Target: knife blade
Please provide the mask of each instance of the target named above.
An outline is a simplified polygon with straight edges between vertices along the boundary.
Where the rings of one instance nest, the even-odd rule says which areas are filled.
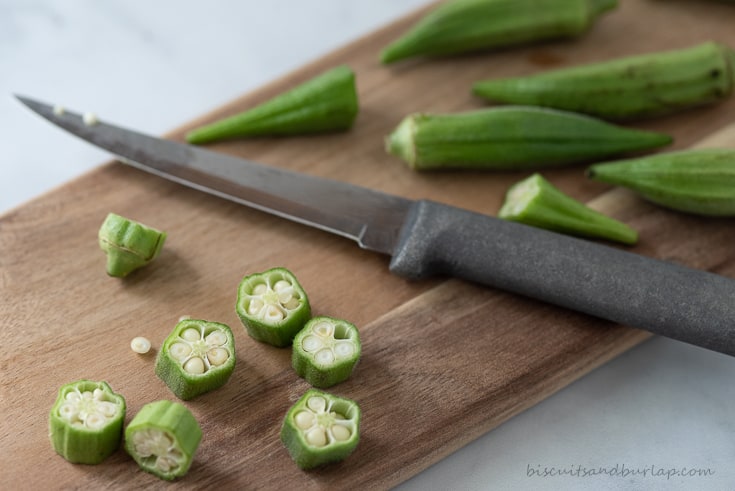
[[[16,96],[23,104],[52,123],[116,156],[122,162],[181,184],[356,241],[363,248],[390,255],[389,271],[413,280],[435,275],[451,276],[522,295],[730,355],[735,355],[735,279],[628,252],[598,243],[543,230],[427,200],[411,200],[362,187],[253,162],[182,143],[149,136],[102,121],[89,126],[78,112],[55,111],[52,106],[26,97]]]

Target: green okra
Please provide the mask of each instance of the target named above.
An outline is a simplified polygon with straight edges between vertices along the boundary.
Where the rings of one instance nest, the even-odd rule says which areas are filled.
[[[735,216],[735,149],[695,149],[651,155],[647,157],[593,165],[587,171],[588,177],[603,182],[629,188],[651,202],[672,209],[700,215],[715,216]]]
[[[245,276],[239,284],[236,307],[236,312],[251,338],[279,347],[284,347],[290,345],[294,337],[304,326],[310,317],[311,311],[308,297],[293,273],[285,268],[274,268],[262,273],[258,273]]]
[[[193,319],[184,319],[178,323],[164,342],[156,358],[155,372],[167,385],[176,396],[183,400],[187,400],[220,387],[226,383],[233,372],[236,362],[234,338],[231,330],[227,325],[215,322]]]
[[[617,7],[617,0],[450,0],[440,5],[425,16],[402,36],[383,49],[380,56],[383,63],[389,63],[416,56],[440,56],[517,45],[541,40],[576,37],[587,31],[601,14]]]
[[[116,277],[124,277],[135,270],[148,264],[159,255],[166,238],[166,233],[155,229],[113,213],[109,213],[98,232],[99,247],[104,251],[107,257],[107,274]]]
[[[625,57],[602,62],[559,69],[528,76],[479,81],[472,86],[474,93],[486,99],[502,103],[536,105],[574,111],[614,120],[627,120],[665,115],[691,107],[721,101],[732,93],[735,82],[735,52],[730,47],[714,42],[706,42],[689,48]]]
[[[359,441],[359,426],[362,412],[355,401],[310,388],[289,410],[283,421],[280,434],[281,439],[295,463],[302,469],[307,470],[322,465],[343,460],[352,453]]]
[[[56,452],[70,462],[85,464],[98,464],[118,449],[121,441],[126,407],[125,399],[121,395],[114,393],[106,382],[100,381],[82,380],[61,386],[57,398],[50,412],[49,418],[50,440]]]
[[[566,234],[590,238],[601,238],[629,245],[636,244],[638,237],[637,232],[627,225],[594,210],[564,193],[539,174],[534,174],[512,186],[507,193],[505,201],[498,214],[500,218]]]
[[[315,387],[322,388],[330,387],[349,378],[360,357],[361,351],[361,345],[358,330],[354,325],[344,320],[321,316],[312,319],[300,330],[293,340],[292,365],[297,374]]]
[[[182,404],[166,400],[161,400],[144,405],[125,429],[125,449],[143,470],[166,480],[172,480],[187,473],[202,437],[201,428],[192,413]]]
[[[556,166],[598,159],[627,152],[650,149],[671,143],[671,137],[663,134],[625,128],[584,115],[545,108],[517,106],[483,109],[451,114],[414,114],[406,117],[386,140],[387,152],[402,158],[415,170],[463,169],[515,170]]]
[[[355,74],[348,66],[342,65],[322,73],[298,86],[244,112],[195,129],[187,134],[188,143],[201,144],[226,139],[260,136],[276,136],[297,135],[346,130],[351,127],[358,113],[359,108],[355,82]]]

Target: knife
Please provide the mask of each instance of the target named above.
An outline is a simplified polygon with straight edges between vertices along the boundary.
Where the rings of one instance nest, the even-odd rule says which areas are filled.
[[[47,120],[94,145],[107,150],[124,163],[180,184],[357,241],[360,247],[392,256],[388,268],[395,274],[416,280],[434,275],[452,276],[515,293],[730,355],[735,355],[735,279],[643,256],[601,244],[583,240],[427,200],[412,200],[353,185],[273,167],[174,141],[156,138],[100,121],[87,125],[79,113],[55,110],[50,105],[16,95],[23,104]]]

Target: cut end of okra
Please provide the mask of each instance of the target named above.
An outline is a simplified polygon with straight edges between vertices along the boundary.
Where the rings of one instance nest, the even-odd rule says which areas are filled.
[[[125,449],[143,470],[167,481],[187,474],[202,436],[201,428],[192,414],[185,406],[171,401],[163,400],[144,405],[125,430]]]
[[[126,408],[125,400],[121,395],[114,393],[107,383],[83,380],[61,386],[57,399],[50,412],[49,420],[50,438],[56,452],[70,462],[85,464],[97,464],[116,451],[120,444]]]
[[[245,276],[239,286],[236,307],[236,312],[251,338],[279,347],[284,347],[290,345],[294,337],[302,328],[310,317],[311,313],[310,305],[306,294],[294,275],[288,270],[284,268],[274,268],[265,272]]]
[[[283,422],[281,430],[281,439],[295,463],[302,469],[306,470],[322,465],[343,460],[354,450],[359,441],[359,427],[361,415],[360,409],[356,402],[349,399],[339,397],[311,388],[289,410]]]
[[[313,386],[320,388],[327,388],[345,380],[349,378],[360,357],[361,351],[361,345],[357,328],[352,324],[342,320],[328,317],[315,317],[309,321],[293,340],[292,365],[297,374],[303,378]]]
[[[184,319],[177,324],[172,332],[163,343],[156,360],[155,372],[160,377],[178,398],[187,400],[220,387],[226,383],[234,370],[236,361],[234,339],[231,329],[226,324],[194,319]]]
[[[113,213],[109,213],[98,232],[99,247],[107,254],[107,274],[116,277],[124,277],[135,270],[148,264],[159,255],[166,238],[166,233],[146,226]]]
[[[512,186],[507,193],[505,201],[498,214],[500,218],[566,234],[590,238],[599,238],[623,243],[629,245],[635,244],[639,238],[637,232],[627,225],[592,209],[562,192],[539,174],[534,174]]]
[[[411,115],[406,117],[386,139],[385,146],[388,153],[400,158],[406,162],[411,168],[415,168],[416,162],[416,148],[415,143],[416,119],[419,115]]]

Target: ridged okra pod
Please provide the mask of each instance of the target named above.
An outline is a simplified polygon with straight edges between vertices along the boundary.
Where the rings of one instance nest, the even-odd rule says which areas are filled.
[[[87,380],[82,380],[62,386],[59,390],[57,398],[50,412],[49,419],[50,440],[56,452],[70,462],[84,464],[98,464],[118,449],[121,441],[126,408],[125,400],[121,395],[114,393],[107,383]]]
[[[343,320],[322,316],[311,319],[298,333],[293,340],[292,365],[297,374],[302,377],[314,387],[323,388],[328,388],[349,378],[360,357],[361,351],[361,345],[358,330],[354,325]]]
[[[311,310],[308,297],[293,273],[285,268],[273,268],[262,273],[257,273],[245,276],[239,284],[236,305],[236,312],[248,333],[253,339],[279,347],[291,345],[293,338],[304,326],[311,316]]]
[[[617,0],[449,0],[430,12],[398,39],[386,47],[381,53],[381,62],[388,63],[411,57],[448,55],[492,48],[504,47],[542,40],[575,37],[587,31],[601,14],[617,7]]]
[[[166,400],[161,400],[144,405],[125,429],[125,449],[143,470],[166,480],[172,480],[187,473],[202,437],[201,428],[192,413],[182,404]]]
[[[352,453],[359,441],[359,429],[361,414],[358,404],[354,401],[314,389],[310,389],[289,409],[282,424],[280,435],[281,439],[295,463],[302,469],[306,470],[329,463],[340,461]]]
[[[488,100],[502,103],[536,105],[574,111],[614,120],[626,120],[658,116],[673,113],[687,108],[721,101],[732,93],[735,82],[735,53],[730,47],[714,42],[706,42],[689,48],[631,56],[595,63],[554,70],[528,76],[480,81],[473,85],[474,93]]]
[[[98,231],[98,239],[100,248],[104,251],[107,257],[107,274],[116,277],[125,277],[133,271],[146,265],[158,256],[166,239],[166,233],[110,212]]]
[[[404,119],[386,140],[386,148],[388,152],[401,158],[415,170],[447,169],[451,168],[503,170],[536,169],[599,159],[627,152],[650,149],[671,143],[671,138],[663,134],[625,128],[584,115],[545,108],[517,106],[513,107],[490,108],[451,114],[413,114]]]
[[[638,233],[627,225],[592,209],[564,193],[539,174],[534,174],[512,186],[507,193],[505,201],[498,214],[500,218],[566,234],[590,238],[599,238],[631,245],[637,243]]]
[[[200,144],[227,139],[257,136],[279,136],[309,134],[350,129],[357,115],[359,108],[354,73],[348,66],[342,65],[325,72],[257,106],[238,114],[195,129],[187,134],[188,143]]]
[[[735,149],[695,149],[651,155],[647,157],[593,165],[587,170],[587,175],[596,180],[629,188],[651,202],[672,209],[695,214],[711,216],[735,216]]]
[[[236,361],[234,338],[231,330],[227,325],[215,322],[193,319],[184,319],[178,323],[164,342],[156,358],[155,372],[167,385],[176,396],[183,400],[187,400],[220,387],[226,383],[233,372]]]

